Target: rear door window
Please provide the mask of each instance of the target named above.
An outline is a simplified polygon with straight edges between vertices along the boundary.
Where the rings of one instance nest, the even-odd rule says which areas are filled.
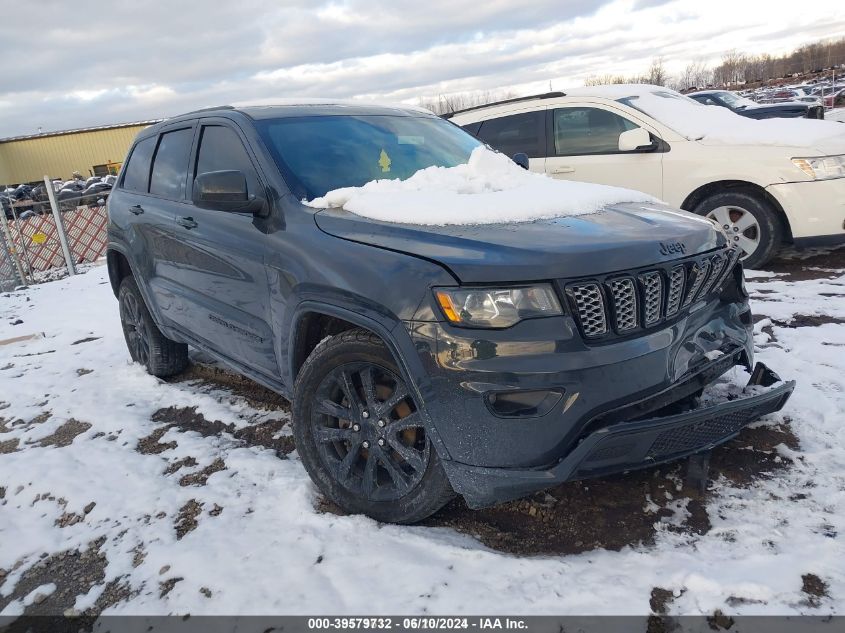
[[[482,141],[511,157],[517,153],[524,153],[531,158],[545,157],[546,153],[545,132],[545,111],[535,111],[496,118],[487,120],[482,123],[476,135]]]
[[[225,170],[234,170],[241,171],[246,179],[249,195],[256,195],[259,190],[259,182],[254,167],[244,146],[236,132],[229,127],[217,125],[207,125],[202,128],[200,144],[197,156],[196,174]]]
[[[150,193],[173,200],[180,200],[184,199],[189,154],[193,137],[193,128],[185,128],[162,134],[154,157],[150,185]]]
[[[581,107],[555,109],[553,117],[554,152],[557,156],[596,154],[610,154],[618,152],[618,144],[620,133],[637,128],[636,124],[610,111],[598,108]]]
[[[155,148],[156,141],[156,137],[153,136],[140,141],[135,145],[128,162],[123,179],[122,187],[127,190],[146,193],[148,188],[151,158]]]

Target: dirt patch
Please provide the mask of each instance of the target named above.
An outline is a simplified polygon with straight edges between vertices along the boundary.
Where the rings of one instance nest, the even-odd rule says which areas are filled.
[[[16,430],[12,427],[23,427],[23,431],[27,431],[36,425],[41,424],[46,421],[52,416],[51,412],[45,411],[36,416],[27,422],[22,419],[18,419],[13,421],[7,418],[0,417],[0,433],[7,433]],[[5,408],[0,405],[0,409]]]
[[[278,455],[287,455],[295,449],[294,441],[292,435],[279,435],[280,431],[289,423],[285,420],[271,420],[266,422],[246,427],[239,429],[233,433],[235,438],[242,441],[248,446],[259,446],[276,450]]]
[[[77,375],[81,377],[88,374],[93,373],[94,370],[84,368],[80,368],[76,370]]]
[[[788,328],[811,327],[816,327],[828,324],[845,324],[845,319],[824,315],[794,315],[790,321],[784,321],[772,319],[772,323],[780,327]]]
[[[193,467],[197,465],[197,462],[195,458],[189,456],[180,460],[173,462],[165,469],[164,474],[169,475],[174,473],[184,467]]]
[[[665,615],[668,611],[669,606],[675,598],[674,592],[670,590],[659,587],[654,587],[651,592],[649,603],[651,610],[656,614]],[[684,592],[681,589],[681,594]]]
[[[284,397],[245,377],[227,370],[219,366],[201,362],[193,361],[183,372],[167,379],[170,382],[198,381],[202,385],[210,387],[223,387],[237,396],[244,398],[254,408],[258,409],[289,412],[290,404]]]
[[[191,499],[180,509],[175,526],[177,540],[181,540],[185,535],[198,527],[197,517],[202,513],[202,504],[193,499]]]
[[[195,432],[204,437],[212,437],[217,436],[224,432],[232,433],[235,429],[233,424],[227,425],[219,421],[209,421],[201,414],[197,412],[196,407],[171,407],[157,410],[152,416],[153,421],[167,424],[167,428],[175,427],[184,432]]]
[[[160,441],[164,434],[169,430],[169,426],[159,428],[154,431],[150,435],[139,440],[136,450],[140,453],[145,455],[158,454],[162,452],[176,448],[179,445],[174,441],[162,443]]]
[[[42,447],[50,446],[59,447],[66,447],[70,445],[77,436],[85,432],[91,428],[91,424],[71,418],[63,424],[52,434],[40,439],[37,444]]]
[[[15,438],[5,441],[0,441],[0,454],[9,454],[16,451],[18,447],[19,443],[19,438]]]
[[[818,252],[806,251],[795,254],[785,253],[768,264],[765,269],[781,274],[778,280],[797,281],[810,280],[826,278],[835,278],[842,273],[833,271],[845,269],[845,249],[840,248],[835,250]]]
[[[802,574],[802,592],[808,596],[804,602],[807,606],[816,607],[820,606],[822,598],[829,597],[828,589],[828,584],[816,575],[811,573]]]
[[[167,424],[167,428],[175,427],[182,431],[190,431],[198,433],[204,437],[212,437],[227,433],[247,446],[258,446],[274,450],[280,457],[288,454],[295,449],[292,436],[279,434],[288,423],[285,419],[276,419],[240,428],[236,428],[234,424],[225,424],[219,420],[211,421],[207,419],[201,414],[197,412],[196,407],[168,407],[156,411],[152,417],[153,421]]]
[[[91,512],[96,505],[96,502],[91,502],[83,508],[82,513],[65,512],[54,522],[57,527],[63,528],[71,526],[83,521],[87,515]]]
[[[480,510],[470,510],[459,497],[424,523],[430,526],[444,526],[472,535],[491,548],[520,555],[555,554],[575,554],[599,548],[617,550],[627,546],[652,543],[659,528],[695,535],[706,534],[712,527],[705,507],[710,495],[685,484],[686,461],[600,479],[567,483],[527,498]],[[775,447],[781,443],[797,450],[798,441],[785,423],[779,426],[746,429],[736,438],[711,452],[709,476],[711,481],[723,476],[736,486],[748,486],[758,479],[790,465],[791,461],[779,455]],[[321,506],[324,511],[338,512],[337,508],[324,501]]]
[[[185,579],[182,577],[175,577],[159,583],[159,598],[163,598],[169,594],[178,582],[179,582]]]
[[[99,550],[105,542],[105,536],[90,543],[84,551],[75,550],[62,552],[45,557],[23,574],[8,597],[0,596],[0,612],[13,601],[22,599],[41,585],[52,583],[57,585],[56,591],[42,600],[25,608],[25,615],[46,616],[55,616],[73,608],[77,596],[86,593],[96,585],[101,584],[105,578],[106,558]],[[99,611],[108,606],[107,599],[100,605]],[[53,630],[47,627],[43,630]]]
[[[70,344],[72,345],[77,345],[95,341],[100,339],[102,337],[85,337],[87,338],[80,339]]]
[[[180,479],[179,484],[184,487],[195,485],[206,485],[208,478],[213,474],[226,469],[225,463],[221,458],[217,458],[208,466],[198,472],[187,475]]]
[[[791,460],[779,454],[777,447],[782,444],[793,450],[799,450],[799,441],[789,426],[789,418],[785,418],[784,423],[776,426],[763,426],[744,430],[738,437],[726,446],[727,450],[714,450],[710,460],[711,475],[722,475],[733,484],[740,487],[748,487],[756,480],[773,474],[791,465]]]
[[[726,600],[727,604],[732,607],[737,607],[745,605],[760,604],[766,604],[766,601],[762,600],[749,598],[738,596],[730,595]]]

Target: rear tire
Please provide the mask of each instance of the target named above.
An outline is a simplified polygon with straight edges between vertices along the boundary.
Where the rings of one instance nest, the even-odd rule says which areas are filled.
[[[744,254],[740,257],[745,268],[758,268],[766,264],[777,252],[783,242],[784,232],[783,224],[771,204],[760,196],[745,190],[728,190],[710,196],[696,206],[693,212],[716,220],[728,234],[729,243],[744,250]]]
[[[143,365],[150,374],[159,377],[167,377],[183,371],[188,363],[188,345],[174,341],[164,336],[154,322],[140,292],[136,280],[129,274],[121,282],[118,293],[121,322],[127,346],[133,361]]]
[[[435,513],[453,497],[454,493],[423,424],[422,415],[390,352],[378,337],[363,329],[353,329],[324,340],[312,352],[300,370],[294,388],[293,411],[295,443],[301,459],[312,480],[326,497],[347,512],[367,515],[379,521],[405,524],[417,522]]]

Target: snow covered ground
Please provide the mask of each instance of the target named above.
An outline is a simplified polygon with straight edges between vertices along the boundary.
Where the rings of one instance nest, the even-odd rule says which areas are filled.
[[[845,122],[845,108],[836,108],[825,113],[825,120],[833,120],[841,122]]]
[[[359,516],[343,516],[319,499],[293,449],[287,407],[281,399],[200,360],[184,375],[166,383],[149,376],[128,360],[105,267],[92,268],[84,274],[0,296],[0,341],[31,335],[38,337],[0,345],[0,613],[237,614],[359,613],[361,587],[379,600],[368,600],[368,614],[646,614],[655,611],[683,614],[739,613],[743,614],[842,613],[845,608],[845,266],[845,250],[777,261],[770,271],[748,274],[755,310],[758,359],[799,384],[786,409],[714,452],[709,490],[702,496],[682,486],[680,465],[598,481],[572,484],[491,510],[472,512],[456,501],[423,526],[385,526]]]

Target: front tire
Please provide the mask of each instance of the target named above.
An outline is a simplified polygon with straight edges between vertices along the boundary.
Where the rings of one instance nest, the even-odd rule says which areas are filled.
[[[771,204],[759,196],[747,191],[738,190],[720,192],[708,197],[695,208],[693,212],[715,220],[728,234],[729,242],[742,250],[741,260],[745,268],[758,268],[764,265],[775,255],[783,240],[784,227]]]
[[[341,333],[320,343],[306,360],[296,379],[293,403],[294,437],[299,455],[312,480],[326,497],[347,512],[367,515],[379,521],[405,524],[420,521],[442,508],[454,495],[443,468],[424,426],[422,415],[391,354],[379,338],[362,328]]]
[[[159,377],[167,377],[183,371],[188,363],[188,348],[186,344],[176,342],[164,336],[154,322],[140,292],[136,280],[129,274],[121,282],[118,293],[120,317],[125,340],[132,360],[144,366],[149,374]]]

